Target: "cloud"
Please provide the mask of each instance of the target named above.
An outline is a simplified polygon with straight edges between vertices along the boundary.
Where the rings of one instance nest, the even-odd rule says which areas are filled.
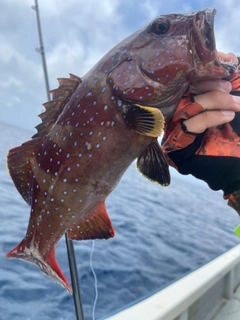
[[[17,78],[13,76],[9,76],[5,81],[0,81],[0,88],[7,88],[12,86],[16,88],[21,91],[23,90],[23,82],[18,79]]]
[[[231,0],[224,2],[220,0],[209,0],[183,1],[171,0],[163,2],[158,0],[129,1],[125,0],[67,0],[40,0],[39,5],[45,53],[51,89],[57,87],[56,77],[68,77],[69,72],[81,77],[111,48],[134,31],[150,22],[156,15],[173,12],[188,12],[210,6],[216,7],[218,11],[216,19],[216,36],[218,49],[225,52],[231,51],[240,53],[238,41],[236,36],[240,31],[238,12],[239,0]],[[0,120],[31,128],[40,122],[36,115],[42,111],[42,103],[46,101],[46,95],[40,54],[34,51],[39,45],[36,21],[36,12],[30,8],[34,5],[34,0],[1,0],[0,5],[0,30],[5,30],[0,35],[0,110]],[[5,107],[11,105],[11,109]]]

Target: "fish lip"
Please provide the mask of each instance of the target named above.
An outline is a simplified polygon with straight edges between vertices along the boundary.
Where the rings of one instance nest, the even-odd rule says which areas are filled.
[[[214,29],[214,19],[217,12],[215,8],[207,8],[204,10],[196,13],[193,22],[193,46],[195,49],[195,53],[199,61],[205,64],[205,68],[207,65],[217,76],[226,77],[231,77],[237,70],[237,65],[232,61],[225,61],[218,57],[216,47]]]

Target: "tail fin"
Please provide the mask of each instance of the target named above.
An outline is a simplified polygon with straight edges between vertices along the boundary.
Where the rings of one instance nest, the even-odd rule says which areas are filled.
[[[68,282],[57,263],[55,256],[55,251],[54,247],[44,255],[39,251],[39,249],[35,247],[32,240],[30,247],[25,245],[27,241],[23,240],[20,244],[6,254],[6,258],[15,259],[19,259],[27,261],[38,266],[41,270],[44,273],[48,276],[66,289],[72,294],[72,290]]]

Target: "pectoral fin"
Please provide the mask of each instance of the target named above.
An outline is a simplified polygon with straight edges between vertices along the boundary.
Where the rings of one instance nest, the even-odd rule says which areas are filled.
[[[137,167],[142,174],[147,178],[154,182],[161,184],[163,186],[168,186],[170,183],[170,175],[168,165],[163,152],[157,140],[152,143],[149,146],[144,152],[138,159],[137,163]]]
[[[127,125],[140,134],[152,137],[159,137],[161,134],[164,128],[164,117],[160,110],[157,108],[142,106],[138,104],[135,104],[131,105],[125,106],[124,114],[124,118]]]

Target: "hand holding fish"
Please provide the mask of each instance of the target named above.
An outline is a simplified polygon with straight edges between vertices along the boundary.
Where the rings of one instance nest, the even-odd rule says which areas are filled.
[[[181,174],[191,174],[197,178],[205,181],[214,190],[218,190],[222,189],[224,192],[224,198],[229,200],[228,204],[236,210],[240,216],[240,175],[239,164],[240,152],[239,148],[240,134],[240,58],[239,61],[239,69],[235,76],[229,82],[224,80],[204,81],[193,84],[196,89],[204,93],[199,95],[189,94],[180,102],[172,121],[168,125],[165,132],[163,148],[168,154],[169,164],[175,167]],[[186,114],[186,108],[191,109],[192,115]],[[175,122],[175,129],[170,132],[172,127]],[[177,139],[177,144],[172,142]],[[176,125],[178,119],[178,127]]]
[[[201,83],[196,84],[197,88],[206,93],[195,97],[195,101],[202,105],[205,111],[185,121],[184,122],[189,132],[200,133],[204,132],[208,128],[214,127],[226,123],[230,121],[235,117],[235,112],[240,112],[240,97],[234,96],[229,94],[232,87],[229,81],[222,80],[218,80],[214,81],[208,81]],[[210,87],[212,91],[208,91]]]

